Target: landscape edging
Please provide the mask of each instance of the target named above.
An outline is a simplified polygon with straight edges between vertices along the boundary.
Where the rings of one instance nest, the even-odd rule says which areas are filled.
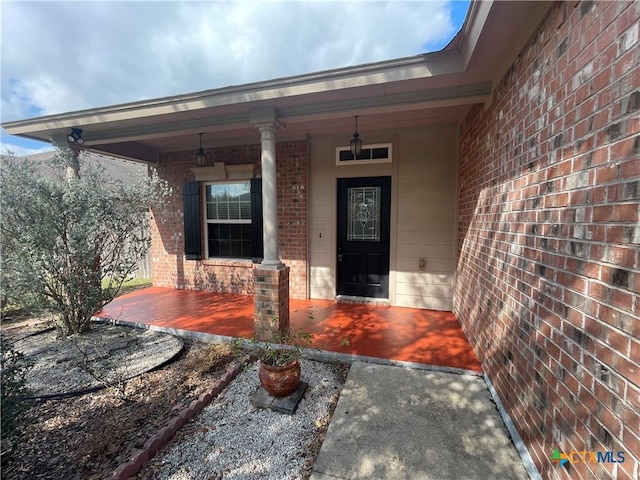
[[[193,400],[189,406],[184,409],[165,426],[159,429],[157,433],[146,441],[142,449],[135,450],[128,461],[119,465],[114,472],[112,476],[113,480],[125,480],[135,475],[147,461],[154,457],[159,450],[171,441],[177,431],[196,415],[207,405],[241,372],[248,359],[246,358],[228,369],[221,378],[216,381],[214,385],[209,388],[199,396],[197,400]]]

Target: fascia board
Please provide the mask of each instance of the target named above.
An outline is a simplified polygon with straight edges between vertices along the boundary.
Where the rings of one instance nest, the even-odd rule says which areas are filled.
[[[470,7],[458,44],[458,48],[461,55],[462,70],[466,70],[477,47],[481,35],[485,27],[488,18],[491,11],[494,6],[493,0],[484,0],[482,1],[472,1]]]
[[[359,112],[378,113],[396,111],[461,105],[466,104],[481,103],[490,97],[492,87],[491,83],[478,84],[425,90],[419,92],[415,92],[385,96],[379,96],[362,99],[355,99],[350,101],[328,102],[319,105],[315,105],[311,109],[307,104],[296,107],[288,107],[278,110],[279,117],[285,124],[290,123],[294,120],[301,121],[316,119],[328,119],[343,116],[348,113]]]
[[[197,133],[205,128],[209,131],[219,131],[234,130],[238,128],[246,127],[250,122],[250,118],[249,113],[241,114],[218,116],[211,118],[200,120],[193,119],[154,125],[142,125],[135,127],[131,127],[116,129],[111,129],[104,132],[95,132],[85,138],[85,145],[89,146],[98,144],[125,142],[152,139],[164,134],[170,134],[175,135],[191,133]]]
[[[313,104],[305,104],[277,109],[277,119],[285,124],[313,119],[324,120],[349,115],[354,111],[365,112],[389,112],[407,109],[431,108],[485,102],[491,93],[491,83],[441,88],[386,96],[382,95],[345,101],[326,102]],[[104,133],[95,132],[85,138],[85,145],[89,145],[131,141],[138,141],[154,138],[166,134],[174,135],[196,133],[205,128],[209,131],[223,131],[246,127],[252,123],[251,112],[237,114],[216,116],[212,118],[196,119],[153,125],[142,125],[138,127],[112,130]]]
[[[25,136],[37,131],[47,131],[108,122],[112,122],[192,111],[226,105],[245,104],[271,100],[284,97],[307,95],[407,80],[426,78],[436,75],[456,73],[460,70],[460,60],[457,52],[436,52],[418,56],[355,67],[334,70],[307,75],[256,83],[152,100],[53,115],[24,120],[8,122],[1,125],[9,134]]]

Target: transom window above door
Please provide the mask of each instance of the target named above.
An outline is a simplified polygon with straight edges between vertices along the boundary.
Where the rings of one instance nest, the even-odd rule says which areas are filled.
[[[351,151],[349,146],[337,147],[336,150],[336,165],[349,165],[375,163],[387,163],[392,161],[392,143],[384,143],[380,144],[363,145],[360,153],[356,157]]]

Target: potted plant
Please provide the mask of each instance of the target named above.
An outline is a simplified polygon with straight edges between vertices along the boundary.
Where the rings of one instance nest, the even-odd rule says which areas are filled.
[[[259,379],[264,389],[271,395],[275,397],[284,397],[295,391],[300,381],[301,371],[299,360],[302,355],[303,348],[312,346],[313,337],[311,333],[300,330],[294,331],[289,330],[284,332],[271,332],[267,335],[260,335],[260,340],[252,339],[250,348],[260,361],[259,372]]]
[[[305,348],[312,348],[314,337],[312,333],[301,329],[295,330],[288,329],[282,332],[272,330],[259,332],[250,340],[236,339],[234,346],[237,353],[241,356],[247,348],[251,351],[251,356],[259,360],[259,379],[264,389],[273,397],[284,397],[295,391],[300,381],[301,375],[301,368],[299,360]],[[340,346],[349,346],[349,340],[344,336],[340,341]],[[313,313],[309,311],[309,322],[313,321]],[[274,319],[273,325],[278,325],[277,319]]]

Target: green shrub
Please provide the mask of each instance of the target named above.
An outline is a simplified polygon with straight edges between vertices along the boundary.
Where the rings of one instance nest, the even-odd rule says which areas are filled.
[[[10,342],[3,334],[1,337],[1,354],[0,365],[1,387],[0,395],[1,399],[1,437],[3,457],[5,452],[10,450],[17,438],[16,433],[17,420],[19,415],[26,406],[22,400],[28,393],[26,385],[26,375],[28,371],[33,365],[31,361],[20,352],[15,349],[11,341]]]
[[[171,194],[167,184],[154,173],[133,178],[129,183],[107,177],[104,168],[87,166],[80,176],[78,168],[83,159],[67,148],[60,148],[46,166],[51,175],[42,175],[43,164],[10,156],[0,161],[0,259],[0,301],[6,302],[17,297],[23,304],[53,311],[60,332],[64,335],[87,332],[91,327],[91,317],[118,294],[123,284],[144,257],[150,246],[149,208],[162,208],[163,201]],[[76,174],[69,177],[69,167],[75,162]]]

